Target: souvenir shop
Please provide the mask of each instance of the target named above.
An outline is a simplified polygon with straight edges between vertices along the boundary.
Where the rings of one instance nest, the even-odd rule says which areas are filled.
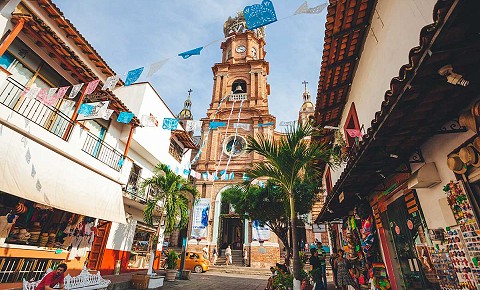
[[[339,227],[335,226],[333,230],[332,240],[337,243],[334,247],[343,249],[347,258],[352,266],[351,272],[355,279],[362,289],[371,289],[372,285],[377,289],[390,289],[390,284],[384,264],[383,265],[381,254],[379,250],[376,225],[370,205],[367,200],[362,200],[357,203],[354,214],[343,218],[343,222]]]
[[[8,251],[1,251],[9,254],[4,256],[0,253],[0,283],[20,281],[24,279],[39,278],[42,272],[60,262],[75,263],[85,263],[95,237],[95,225],[96,219],[89,217],[60,210],[14,196],[0,191],[0,248],[8,248]]]
[[[155,234],[155,230],[154,228],[142,223],[139,221],[137,221],[135,233],[133,238],[132,247],[130,253],[130,259],[128,265],[129,269],[143,269],[148,268],[151,252],[151,247],[153,244],[153,239]]]

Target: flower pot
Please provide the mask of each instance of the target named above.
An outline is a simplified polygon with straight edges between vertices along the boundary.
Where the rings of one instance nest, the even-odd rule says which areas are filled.
[[[167,269],[166,272],[165,280],[168,281],[175,281],[176,277],[178,271],[175,269]]]

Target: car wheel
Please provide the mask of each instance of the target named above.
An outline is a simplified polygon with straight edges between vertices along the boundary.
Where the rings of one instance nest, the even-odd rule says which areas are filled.
[[[194,272],[197,273],[202,273],[203,272],[203,268],[199,265],[198,265],[194,267]]]

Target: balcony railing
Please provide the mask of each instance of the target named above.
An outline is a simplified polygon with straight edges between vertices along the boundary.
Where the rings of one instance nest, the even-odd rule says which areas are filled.
[[[82,150],[83,151],[100,161],[110,167],[120,172],[120,170],[123,164],[123,154],[116,150],[116,149],[109,145],[99,138],[90,133],[88,133],[84,144]]]
[[[146,203],[149,200],[153,199],[159,192],[159,190],[155,188],[150,186],[143,190],[142,191],[141,186],[144,181],[144,179],[135,173],[131,173],[127,184],[124,189],[124,191],[131,199],[136,200],[142,203]]]
[[[25,87],[12,78],[8,77],[3,85],[0,86],[0,103],[11,109],[24,117],[30,121],[42,127],[50,132],[66,141],[68,140],[71,132],[70,128],[74,125],[73,121],[67,116],[56,108],[48,106],[35,99],[23,98],[20,97],[25,88]]]

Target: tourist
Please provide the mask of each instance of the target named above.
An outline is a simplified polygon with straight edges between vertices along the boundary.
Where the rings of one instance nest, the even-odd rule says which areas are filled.
[[[202,250],[204,259],[208,259],[209,257],[208,249],[207,245],[205,245]]]
[[[323,288],[322,273],[321,265],[321,261],[319,257],[319,252],[314,249],[311,250],[311,255],[309,259],[309,261],[311,268],[313,281],[315,282],[315,286],[314,290],[318,290],[325,289],[327,288]]]
[[[226,265],[232,264],[232,251],[230,247],[230,245],[228,245],[225,251],[226,261]]]
[[[353,287],[358,290],[359,288],[355,282],[350,274],[349,269],[350,268],[349,264],[350,264],[348,260],[343,257],[344,256],[344,252],[342,249],[338,250],[338,254],[336,259],[334,262],[334,267],[337,268],[337,282],[339,286],[340,287],[344,290],[346,290],[349,285]]]
[[[333,278],[335,286],[335,288],[338,288],[337,275],[338,270],[337,269],[334,264],[335,264],[335,259],[336,261],[337,255],[336,250],[333,250],[333,252],[330,257],[329,260],[330,265],[332,269],[333,274]]]
[[[318,256],[320,260],[320,265],[321,277],[323,285],[323,289],[327,289],[326,269],[326,253],[323,248],[322,242],[321,241],[317,241],[317,248]]]
[[[36,290],[53,290],[64,289],[64,274],[67,269],[67,265],[63,263],[62,263],[57,266],[57,269],[49,273],[43,278],[35,289]],[[58,283],[59,287],[55,287]]]
[[[274,289],[273,286],[273,281],[276,275],[276,270],[273,266],[271,267],[270,268],[271,274],[268,280],[267,285],[265,289],[266,290],[270,290]]]
[[[242,258],[242,264],[245,268],[247,265],[248,255],[248,251],[246,247],[243,249]]]
[[[217,250],[215,245],[212,251],[212,264],[214,267],[217,260],[218,255],[217,254]]]

